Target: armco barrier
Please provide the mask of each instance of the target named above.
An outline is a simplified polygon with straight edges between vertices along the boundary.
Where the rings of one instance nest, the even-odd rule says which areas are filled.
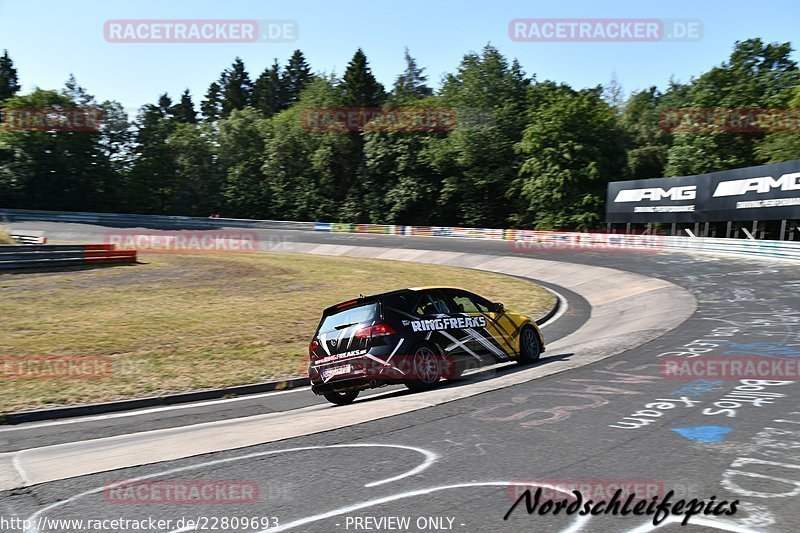
[[[150,227],[180,229],[212,229],[222,227],[238,227],[307,230],[314,230],[314,222],[302,222],[246,219],[190,217],[182,216],[148,215],[105,213],[28,210],[0,208],[0,220],[17,221],[51,221],[104,225],[119,227]]]
[[[362,233],[403,236],[426,236],[502,240],[527,244],[530,252],[537,246],[543,249],[560,245],[570,248],[582,249],[603,248],[653,250],[712,253],[744,257],[760,257],[776,259],[800,260],[800,241],[779,241],[647,235],[544,231],[488,228],[472,228],[433,226],[417,226],[286,221],[149,215],[22,210],[0,208],[0,220],[27,221],[71,222],[122,227],[150,227],[184,229],[210,229],[224,227],[238,227],[344,233]]]
[[[89,265],[101,263],[126,263],[137,262],[136,250],[119,250],[112,244],[51,245],[33,245],[0,245],[0,270],[7,269],[42,268],[83,265]]]

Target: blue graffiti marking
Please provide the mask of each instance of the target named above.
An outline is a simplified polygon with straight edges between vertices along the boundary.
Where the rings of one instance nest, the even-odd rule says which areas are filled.
[[[674,395],[697,397],[704,393],[714,389],[725,382],[724,381],[718,380],[697,380],[689,383],[683,387],[670,393]]]
[[[707,443],[714,442],[718,442],[726,440],[725,435],[731,432],[732,428],[721,426],[696,426],[698,427],[674,428],[672,430],[685,438],[699,442]]]

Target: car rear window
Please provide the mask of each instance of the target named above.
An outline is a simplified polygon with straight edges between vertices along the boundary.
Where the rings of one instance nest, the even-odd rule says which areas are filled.
[[[339,311],[335,310],[325,316],[322,321],[318,330],[319,333],[325,333],[341,329],[345,326],[353,324],[369,324],[379,318],[379,304],[376,302],[368,302],[346,308]]]

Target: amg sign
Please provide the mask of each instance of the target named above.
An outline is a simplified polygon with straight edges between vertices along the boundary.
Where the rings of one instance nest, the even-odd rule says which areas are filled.
[[[610,223],[683,222],[706,222],[736,220],[771,220],[800,218],[800,160],[788,162],[698,175],[669,178],[662,178],[608,183],[606,219]]]
[[[694,200],[696,197],[696,186],[688,186],[684,187],[673,187],[669,189],[657,188],[629,189],[620,190],[613,202],[641,202],[644,200],[655,201],[659,201],[663,199],[678,200]]]
[[[713,196],[715,197],[738,196],[745,195],[750,192],[761,194],[770,192],[775,189],[779,189],[783,191],[796,191],[800,190],[800,172],[783,174],[780,178],[774,179],[770,176],[720,182],[717,186]]]

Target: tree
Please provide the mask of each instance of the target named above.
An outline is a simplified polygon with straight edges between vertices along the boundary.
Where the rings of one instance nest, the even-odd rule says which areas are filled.
[[[622,86],[619,82],[615,71],[614,71],[610,80],[607,85],[603,89],[603,98],[610,106],[619,112],[621,112],[625,101],[624,94],[624,90]]]
[[[763,140],[756,148],[757,155],[764,161],[768,163],[774,163],[800,159],[800,133],[798,121],[798,113],[800,109],[800,87],[796,87],[785,114],[786,119],[775,121],[774,125],[766,134]]]
[[[189,90],[187,88],[182,94],[179,102],[170,108],[170,112],[178,122],[189,124],[197,124],[197,114],[194,107]]]
[[[246,106],[250,105],[252,101],[252,84],[243,62],[238,56],[232,65],[223,72],[219,82],[222,92],[222,117],[227,117],[235,109],[242,109]]]
[[[134,136],[129,118],[122,105],[115,101],[104,101],[99,107],[102,113],[102,123],[100,131],[99,144],[103,157],[107,159],[110,171],[106,174],[102,188],[107,192],[103,208],[112,211],[126,211],[128,186],[127,182],[134,158],[133,144]]]
[[[6,190],[0,196],[13,198],[17,207],[39,209],[89,210],[109,200],[111,194],[112,169],[100,143],[101,136],[100,131],[92,126],[87,129],[83,121],[77,123],[74,111],[79,105],[70,95],[75,94],[75,85],[62,91],[46,91],[38,88],[28,95],[17,95],[5,100],[4,107],[7,112],[15,110],[48,110],[48,116],[62,112],[66,113],[64,120],[50,127],[32,125],[11,121],[0,125],[0,178]],[[83,102],[94,106],[93,100]]]
[[[3,56],[0,59],[0,101],[3,101],[16,95],[20,88],[17,71],[9,55],[7,50],[4,50]]]
[[[282,105],[280,109],[285,109],[298,101],[302,92],[307,85],[313,78],[311,68],[308,64],[302,52],[299,49],[294,51],[287,64],[283,72],[280,83],[281,88],[280,93]]]
[[[471,53],[464,56],[455,74],[448,75],[436,100],[436,108],[453,116],[455,122],[446,135],[431,140],[425,153],[435,170],[444,177],[438,201],[439,219],[453,224],[489,227],[503,227],[512,211],[505,196],[522,163],[522,159],[513,148],[521,139],[525,126],[529,81],[516,60],[510,64],[496,48],[486,45],[480,54]]]
[[[304,90],[297,104],[262,123],[261,132],[264,140],[263,159],[261,171],[266,181],[272,213],[277,217],[294,220],[316,220],[331,221],[340,220],[341,213],[340,208],[353,180],[351,155],[352,143],[350,136],[335,132],[317,132],[305,125],[303,113],[317,110],[342,107],[342,100],[335,78],[317,76]]]
[[[602,221],[606,184],[621,175],[624,162],[624,148],[614,111],[602,98],[600,88],[577,91],[564,87],[551,95],[548,102],[534,111],[517,150],[526,158],[509,198],[521,198],[521,209],[516,213],[514,223],[523,226],[534,226],[538,229],[581,229],[594,227]]]
[[[405,103],[425,98],[433,94],[432,89],[426,85],[427,77],[423,73],[425,69],[417,66],[416,61],[410,54],[406,46],[404,55],[406,64],[406,70],[396,79],[392,93],[393,100],[398,103]]]
[[[665,173],[669,176],[708,172],[712,164],[715,171],[757,165],[765,162],[764,155],[756,150],[764,137],[764,133],[757,131],[735,131],[727,126],[741,119],[747,120],[747,109],[762,108],[786,107],[800,78],[797,64],[790,57],[792,50],[790,43],[764,44],[761,39],[750,39],[745,41],[737,41],[728,61],[710,70],[691,82],[680,93],[681,98],[672,98],[670,94],[665,95],[664,101],[684,107],[718,110],[732,110],[727,120],[705,126],[701,124],[699,130],[676,133],[673,144],[670,148]],[[724,118],[727,113],[720,113]]]
[[[201,104],[201,112],[206,122],[214,123],[220,119],[222,114],[222,102],[221,89],[219,84],[213,81],[210,85],[205,98]]]
[[[175,178],[171,185],[168,201],[164,210],[169,213],[174,213],[193,216],[206,216],[212,212],[216,212],[220,202],[220,181],[215,151],[214,130],[210,125],[198,126],[186,123],[177,123],[166,140],[169,150],[169,154],[173,161]]]
[[[620,125],[626,136],[627,150],[625,179],[642,179],[662,177],[671,141],[671,137],[661,124],[660,107],[661,95],[654,86],[648,89],[632,93],[622,109],[619,119]]]
[[[350,61],[343,77],[343,82],[340,86],[342,92],[345,105],[352,108],[373,108],[380,107],[385,98],[383,85],[378,82],[372,73],[365,54],[360,47]]]
[[[259,77],[254,85],[253,100],[253,106],[260,111],[264,116],[269,117],[277,113],[285,107],[285,97],[281,80],[280,68],[276,58],[273,65],[265,69]]]
[[[222,190],[226,212],[231,217],[266,219],[279,214],[274,209],[268,182],[261,170],[261,166],[264,161],[264,141],[262,130],[268,122],[256,109],[246,108],[242,111],[237,110],[219,123],[219,143],[220,165],[224,172]]]
[[[168,139],[173,132],[177,123],[170,118],[171,101],[166,94],[160,96],[157,104],[147,104],[140,109],[136,122],[136,135],[135,142],[136,158],[130,174],[130,189],[129,200],[135,212],[148,213],[165,213],[172,200],[175,189],[177,169],[171,148],[168,144]]]

